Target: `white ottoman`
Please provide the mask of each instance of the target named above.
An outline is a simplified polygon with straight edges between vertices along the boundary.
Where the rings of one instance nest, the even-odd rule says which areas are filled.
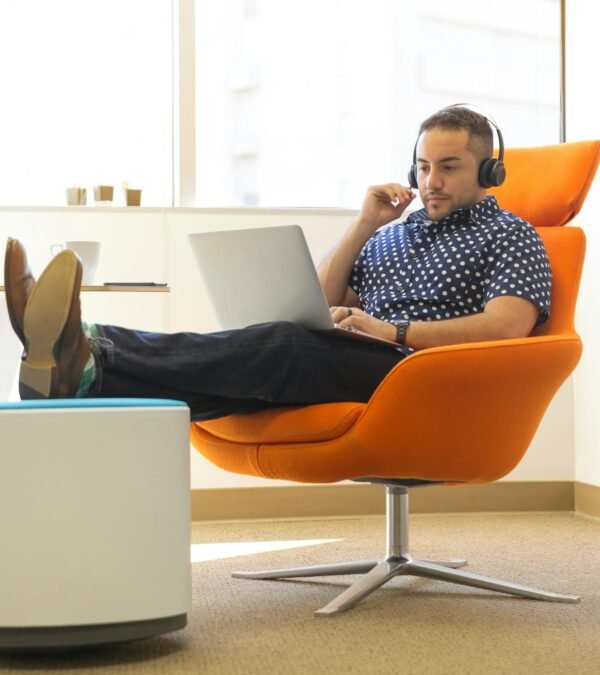
[[[0,648],[50,648],[124,641],[149,637],[185,627],[191,602],[189,436],[189,408],[178,401],[127,399],[78,399],[0,403]]]

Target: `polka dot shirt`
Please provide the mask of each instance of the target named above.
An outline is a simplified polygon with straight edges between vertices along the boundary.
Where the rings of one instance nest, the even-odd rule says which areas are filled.
[[[516,296],[529,300],[540,309],[537,326],[547,320],[550,307],[551,271],[544,246],[533,226],[510,212],[500,209],[494,196],[490,195],[473,206],[456,210],[438,222],[429,220],[426,208],[413,213],[403,222],[391,224],[379,230],[365,245],[352,269],[350,287],[358,294],[363,310],[381,320],[391,322],[395,320],[429,321],[450,319],[480,313],[492,298],[504,296]]]

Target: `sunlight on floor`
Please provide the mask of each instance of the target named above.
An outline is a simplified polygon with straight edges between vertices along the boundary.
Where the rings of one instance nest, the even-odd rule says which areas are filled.
[[[316,540],[265,541],[253,542],[212,543],[206,544],[195,544],[191,546],[191,559],[192,563],[206,561],[245,556],[265,552],[290,549],[336,542],[342,541],[342,539],[320,539]]]

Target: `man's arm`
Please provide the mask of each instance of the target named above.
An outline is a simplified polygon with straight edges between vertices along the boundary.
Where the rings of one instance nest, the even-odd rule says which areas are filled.
[[[454,319],[428,322],[415,322],[410,324],[407,332],[406,345],[417,350],[444,345],[526,337],[533,331],[540,310],[530,301],[514,296],[495,297],[487,303],[482,313]]]
[[[528,336],[535,326],[540,310],[530,301],[514,296],[495,297],[487,303],[482,313],[453,319],[433,321],[418,321],[410,323],[406,336],[405,345],[416,350],[445,345],[524,337]],[[360,310],[353,310],[350,316],[346,307],[334,307],[330,310],[334,321],[344,326],[358,329],[389,340],[395,341],[396,329],[394,325],[377,319]]]
[[[368,190],[357,218],[337,245],[318,266],[318,276],[329,306],[339,305],[359,307],[358,295],[348,287],[353,265],[363,247],[379,227],[398,218],[415,196],[411,190],[399,184],[388,184],[380,186],[372,186]]]

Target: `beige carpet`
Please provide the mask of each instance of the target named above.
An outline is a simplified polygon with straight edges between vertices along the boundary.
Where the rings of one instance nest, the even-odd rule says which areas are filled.
[[[449,674],[492,673],[531,674],[600,673],[600,522],[563,513],[541,514],[424,515],[411,517],[411,550],[416,557],[467,557],[470,570],[558,592],[582,594],[581,604],[569,605],[526,600],[412,577],[396,578],[348,612],[334,618],[313,618],[312,612],[338,594],[353,577],[284,581],[255,581],[230,578],[230,571],[379,557],[384,552],[384,520],[378,517],[349,520],[249,523],[195,524],[193,533],[195,558],[218,556],[214,543],[293,541],[298,548],[202,561],[193,564],[194,586],[193,606],[187,629],[171,635],[140,642],[66,654],[40,655],[0,655],[0,672],[29,673],[159,674],[200,673],[214,674],[327,673],[400,673]],[[300,540],[341,540],[302,547]],[[227,546],[224,555],[236,555]]]

